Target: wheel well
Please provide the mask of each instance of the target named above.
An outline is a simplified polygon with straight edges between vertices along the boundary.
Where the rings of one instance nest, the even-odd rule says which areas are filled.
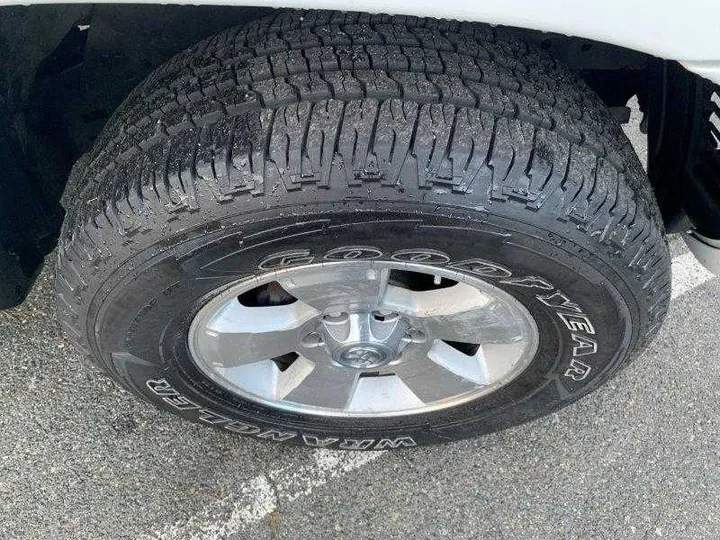
[[[7,164],[3,173],[4,197],[0,198],[0,268],[13,268],[13,287],[4,286],[10,271],[0,271],[0,309],[22,301],[44,256],[54,248],[64,215],[60,200],[72,164],[91,147],[102,127],[127,94],[156,67],[194,43],[221,30],[267,14],[271,10],[259,8],[202,6],[110,5],[55,5],[3,8],[6,17],[0,17],[0,43],[13,44],[0,49],[8,52],[0,71],[9,66],[14,77],[0,78],[0,95],[12,95],[10,102],[0,102],[0,158]],[[693,74],[651,56],[612,45],[584,39],[527,30],[513,30],[577,71],[621,121],[630,113],[625,104],[637,94],[643,111],[649,112],[651,145],[650,173],[667,222],[674,220],[679,212],[674,196],[680,177],[668,173],[663,164],[667,148],[682,142],[669,126],[682,121],[683,115],[667,105],[674,95],[667,87],[669,69],[687,84],[700,84]],[[683,106],[693,107],[692,93],[689,89]]]
[[[673,232],[692,227],[708,238],[720,238],[720,90],[717,85],[691,73],[675,62],[664,62],[658,76],[653,79],[647,99],[648,112],[648,173],[669,230]]]

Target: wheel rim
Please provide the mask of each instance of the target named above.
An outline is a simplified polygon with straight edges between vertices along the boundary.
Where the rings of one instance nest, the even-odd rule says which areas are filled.
[[[188,340],[192,360],[205,375],[229,391],[249,400],[293,412],[323,416],[360,417],[393,416],[423,413],[459,405],[495,391],[519,376],[532,361],[538,346],[537,324],[524,306],[514,297],[481,279],[424,264],[371,261],[353,261],[307,265],[272,272],[238,282],[215,296],[199,311],[191,323]]]

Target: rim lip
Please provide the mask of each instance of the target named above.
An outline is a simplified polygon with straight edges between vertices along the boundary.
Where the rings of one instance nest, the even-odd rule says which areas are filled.
[[[539,333],[536,321],[524,304],[512,295],[484,279],[432,264],[426,264],[384,260],[356,260],[352,261],[329,261],[293,266],[285,269],[268,271],[261,274],[244,278],[218,288],[217,293],[211,292],[211,297],[195,314],[188,330],[187,343],[192,363],[200,372],[225,390],[240,398],[278,410],[319,417],[351,418],[368,418],[413,416],[452,408],[494,393],[516,379],[532,364],[539,348]],[[515,366],[501,378],[491,384],[479,387],[475,390],[448,397],[414,409],[365,413],[352,412],[318,407],[282,400],[272,400],[247,391],[238,384],[217,372],[210,364],[202,359],[195,339],[213,316],[230,301],[243,293],[297,271],[306,271],[313,268],[324,269],[349,265],[362,265],[368,268],[396,269],[436,275],[470,285],[489,293],[522,316],[528,334],[528,346]]]

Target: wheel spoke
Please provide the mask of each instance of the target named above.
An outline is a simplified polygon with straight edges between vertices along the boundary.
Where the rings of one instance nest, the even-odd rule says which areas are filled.
[[[405,348],[401,354],[402,362],[394,367],[395,374],[400,377],[407,387],[423,402],[428,403],[471,391],[477,388],[477,384],[452,372],[429,358],[427,347],[416,347],[411,345]]]
[[[319,314],[315,309],[301,302],[295,302],[286,305],[253,307],[246,306],[235,300],[231,300],[209,319],[207,329],[220,333],[253,333],[274,332],[297,328]]]
[[[359,372],[326,364],[318,363],[309,375],[284,396],[284,400],[319,407],[338,409],[343,409],[347,403],[355,386]]]
[[[317,314],[316,310],[299,302],[281,306],[261,307],[244,307],[238,300],[229,302],[212,317],[201,331],[196,334],[197,346],[203,348],[210,357],[213,367],[230,367],[274,358],[294,351],[297,346],[297,338],[298,328]]]
[[[435,340],[427,355],[433,362],[456,375],[474,383],[477,385],[484,385],[488,383],[488,375],[485,364],[484,359],[481,354],[467,355],[444,342],[440,340]]]
[[[482,356],[488,380],[495,381],[503,377],[507,377],[509,373],[513,371],[515,366],[521,358],[527,346],[527,342],[523,340],[519,340],[511,343],[486,343],[481,346],[478,352],[478,356]]]
[[[219,368],[217,372],[230,380],[242,381],[242,385],[245,390],[264,398],[274,400],[283,399],[307,378],[313,372],[314,364],[303,357],[298,357],[285,371],[281,371],[275,362],[271,360],[264,360],[227,368]]]
[[[388,286],[383,302],[383,308],[404,313],[415,319],[428,334],[439,339],[468,343],[505,343],[517,341],[523,337],[523,320],[503,303],[496,300],[479,289],[461,283],[448,288],[425,291],[414,291],[394,286]]]
[[[420,407],[424,404],[403,381],[400,377],[394,374],[384,375],[358,378],[358,379],[346,408],[347,412],[360,413],[382,413],[388,411],[408,410]]]
[[[270,360],[294,351],[297,347],[297,330],[289,330],[278,332],[256,334],[248,333],[218,333],[208,330],[197,336],[198,345],[203,348],[213,366],[226,368],[248,363],[252,363],[261,360]]]
[[[324,273],[310,272],[298,272],[289,277],[281,277],[277,280],[285,290],[297,299],[321,312],[330,312],[334,309],[356,309],[363,306],[373,305],[385,294],[390,270],[361,266],[359,267],[340,267]]]

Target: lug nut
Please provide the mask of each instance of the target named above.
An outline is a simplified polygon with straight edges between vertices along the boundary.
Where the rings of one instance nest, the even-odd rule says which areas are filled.
[[[426,335],[421,331],[417,329],[413,328],[409,328],[406,332],[405,336],[405,340],[415,343],[423,343],[426,339]]]
[[[349,316],[347,313],[338,311],[336,312],[331,312],[326,314],[322,317],[322,321],[328,324],[336,325],[337,324],[343,324],[348,320]]]
[[[315,347],[323,345],[324,343],[322,336],[316,332],[311,332],[302,338],[301,342],[303,346],[308,347]]]

